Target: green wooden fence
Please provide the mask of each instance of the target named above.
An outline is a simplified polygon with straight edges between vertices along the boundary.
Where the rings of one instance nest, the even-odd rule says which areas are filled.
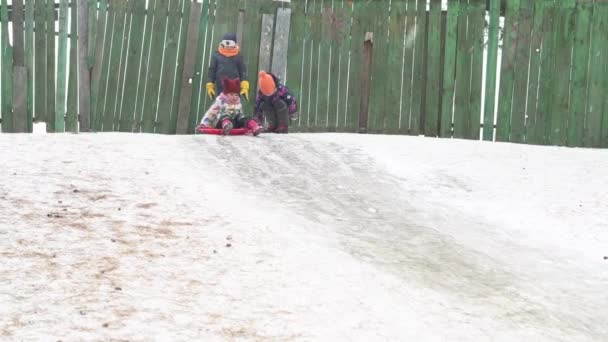
[[[270,69],[284,75],[288,85],[299,97],[300,115],[292,130],[320,132],[330,131],[422,135],[433,137],[493,140],[522,143],[594,147],[608,147],[608,39],[608,2],[600,0],[447,0],[447,7],[439,0],[292,0],[288,2],[253,0],[13,0],[11,6],[0,0],[1,94],[2,131],[7,132],[31,132],[33,121],[45,121],[49,131],[106,131],[172,133],[191,132],[209,103],[204,90],[210,56],[224,31],[237,31],[248,68],[254,96],[258,68]],[[82,3],[88,5],[86,19],[88,30],[84,63],[89,70],[90,84],[78,83],[77,6]],[[289,46],[281,51],[284,10],[290,7]],[[91,105],[79,108],[79,97],[87,91]],[[285,64],[274,62],[285,54]],[[253,111],[252,102],[246,102],[246,110]],[[9,24],[14,32],[10,45]],[[499,29],[500,18],[504,19],[504,29]]]

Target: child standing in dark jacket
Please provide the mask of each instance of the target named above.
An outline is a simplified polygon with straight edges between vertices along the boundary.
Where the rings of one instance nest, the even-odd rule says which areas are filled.
[[[240,48],[237,43],[236,34],[230,32],[225,34],[217,51],[212,54],[209,70],[208,82],[206,85],[208,95],[211,99],[218,93],[222,93],[223,89],[222,81],[224,78],[241,80],[240,85],[240,94],[249,100],[249,83],[247,80],[247,69],[242,56],[240,53]]]
[[[268,124],[266,132],[283,133],[288,133],[289,119],[296,120],[297,106],[296,98],[291,94],[289,90],[285,85],[281,84],[279,79],[271,73],[260,71],[258,81],[259,90],[256,99],[255,117],[261,124],[265,118]]]

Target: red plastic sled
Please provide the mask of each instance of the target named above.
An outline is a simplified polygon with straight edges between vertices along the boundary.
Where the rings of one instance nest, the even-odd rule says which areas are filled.
[[[196,131],[202,134],[215,135],[223,135],[223,130],[221,129],[213,128],[201,127],[197,127]],[[249,133],[249,129],[245,128],[234,128],[230,131],[229,135],[244,135],[248,133]]]

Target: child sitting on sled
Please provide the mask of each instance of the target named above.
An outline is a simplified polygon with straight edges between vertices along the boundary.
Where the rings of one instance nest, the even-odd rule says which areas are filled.
[[[291,94],[289,90],[285,85],[281,84],[279,79],[271,73],[260,71],[258,81],[259,90],[256,99],[255,116],[257,121],[261,123],[266,119],[267,125],[266,132],[283,133],[288,133],[288,124],[289,118],[293,121],[297,119],[297,103],[295,97]]]
[[[249,118],[244,115],[239,92],[241,89],[239,79],[231,79],[225,78],[222,80],[223,92],[218,95],[215,100],[202,119],[200,124],[197,128],[197,131],[203,133],[209,133],[214,131],[214,129],[221,129],[222,134],[229,135],[233,128],[244,128],[247,132],[256,136],[260,134],[262,129],[255,120]]]

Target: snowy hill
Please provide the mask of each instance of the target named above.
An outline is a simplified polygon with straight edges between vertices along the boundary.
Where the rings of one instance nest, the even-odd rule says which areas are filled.
[[[288,341],[520,340],[608,341],[608,237],[608,151],[404,137],[337,134],[293,134],[284,136],[234,137],[136,135],[111,133],[71,135],[0,135],[0,340],[117,340]]]

